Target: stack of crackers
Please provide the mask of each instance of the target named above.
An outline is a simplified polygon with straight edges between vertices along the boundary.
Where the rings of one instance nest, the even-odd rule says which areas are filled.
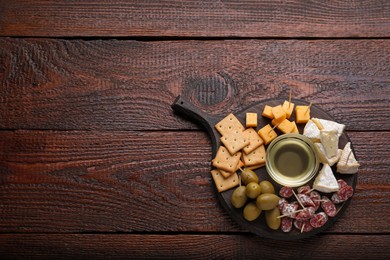
[[[211,171],[212,176],[219,192],[227,190],[239,185],[239,180],[236,171],[242,167],[246,167],[252,170],[265,166],[266,153],[263,139],[259,135],[253,127],[257,127],[257,113],[247,113],[246,124],[246,129],[235,116],[231,113],[214,126],[221,135],[221,145],[218,150],[215,157],[212,161],[212,165],[217,168]]]

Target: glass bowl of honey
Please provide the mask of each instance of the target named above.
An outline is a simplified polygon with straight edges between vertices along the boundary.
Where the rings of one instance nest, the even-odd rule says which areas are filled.
[[[298,134],[291,134],[282,135],[274,139],[267,148],[266,157],[266,169],[271,178],[276,182],[283,186],[294,187],[302,186],[311,180],[317,173],[319,166],[319,162],[313,142],[305,136]]]

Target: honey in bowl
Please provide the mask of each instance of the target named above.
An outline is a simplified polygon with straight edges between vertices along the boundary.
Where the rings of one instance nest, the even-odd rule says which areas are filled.
[[[318,171],[319,163],[315,150],[314,145],[310,139],[300,134],[285,134],[278,137],[271,142],[267,149],[266,157],[266,169],[271,178],[281,185],[291,187],[297,187],[303,185],[312,179]]]

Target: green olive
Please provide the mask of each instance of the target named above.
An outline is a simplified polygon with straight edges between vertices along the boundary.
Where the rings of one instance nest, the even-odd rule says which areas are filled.
[[[254,199],[258,196],[259,196],[261,192],[261,188],[259,184],[255,182],[250,182],[246,187],[246,194],[248,198]]]
[[[261,192],[264,193],[271,193],[275,194],[275,190],[274,187],[271,182],[267,181],[268,180],[264,180],[260,182]]]
[[[246,187],[244,186],[239,186],[241,187],[237,187],[233,192],[231,198],[231,204],[236,208],[240,208],[244,206],[247,201],[247,197],[245,193],[246,189]]]
[[[268,227],[274,230],[280,229],[279,228],[281,224],[281,218],[279,218],[280,214],[279,208],[277,207],[276,207],[271,210],[266,211],[265,214],[266,224],[267,222]]]
[[[254,202],[249,202],[245,207],[243,211],[243,215],[246,220],[248,221],[252,221],[256,219],[260,216],[261,212],[261,209],[258,208]]]
[[[241,180],[244,185],[246,185],[250,183],[251,182],[259,183],[259,179],[256,173],[253,171],[247,168],[244,168],[241,173]]]
[[[260,209],[265,210],[270,210],[276,207],[278,204],[280,198],[277,195],[269,193],[264,193],[260,195],[259,195],[256,200],[256,204]]]

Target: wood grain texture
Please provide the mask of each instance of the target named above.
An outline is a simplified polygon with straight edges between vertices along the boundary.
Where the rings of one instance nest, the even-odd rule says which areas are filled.
[[[385,0],[315,1],[288,0],[272,1],[202,1],[184,0],[176,1],[64,0],[14,1],[0,0],[0,255],[2,259],[82,258],[105,259],[110,258],[185,259],[270,258],[323,259],[390,259],[389,237],[390,159],[390,121],[386,120],[390,112],[390,15],[390,2]],[[199,126],[175,114],[170,107],[176,96],[182,95],[206,112],[215,115],[224,115],[268,98],[287,98],[291,87],[294,97],[312,101],[346,126],[360,163],[357,188],[349,207],[331,228],[309,239],[281,242],[262,238],[249,233],[234,221],[218,202],[210,174],[211,144],[208,136]]]
[[[197,131],[105,132],[83,131],[0,131],[0,232],[37,233],[43,232],[58,233],[83,232],[244,232],[219,205],[210,175],[211,145],[207,135],[203,132]],[[326,232],[337,233],[381,234],[390,232],[388,223],[390,190],[388,168],[390,157],[387,141],[390,137],[390,132],[375,133],[371,132],[351,132],[350,136],[361,165],[355,194],[348,208],[341,218]]]
[[[387,64],[390,59],[390,40],[340,40],[290,41],[260,40],[143,42],[139,41],[95,40],[22,39],[0,38],[0,129],[101,130],[159,130],[200,129],[195,125],[174,114],[170,106],[178,94],[183,94],[207,113],[224,115],[229,111],[234,111],[263,99],[274,97],[288,97],[289,89],[293,90],[293,97],[312,101],[325,110],[339,122],[346,124],[349,130],[390,130],[390,120],[382,120],[390,114],[390,71]]]
[[[146,259],[250,259],[258,258],[261,254],[261,259],[284,259],[289,258],[331,259],[335,257],[339,259],[361,259],[363,255],[373,259],[388,259],[390,255],[388,244],[390,243],[390,236],[376,235],[320,235],[300,241],[284,241],[283,243],[246,234],[238,235],[188,235],[184,234],[172,235],[98,234],[91,235],[87,234],[48,234],[44,235],[40,234],[33,235],[25,234],[0,234],[0,254],[6,258],[25,257],[32,259],[47,257],[61,259],[73,257],[78,258],[86,257],[96,259],[119,258]]]
[[[215,1],[211,0],[201,1],[186,0],[176,1],[107,1],[36,1],[32,2],[20,0],[8,1],[2,0],[0,4],[0,36],[48,36],[52,37],[77,36],[149,36],[158,37],[162,36],[199,37],[209,36],[214,37],[390,37],[390,4],[387,0],[351,1],[308,1],[292,0],[270,1]]]

